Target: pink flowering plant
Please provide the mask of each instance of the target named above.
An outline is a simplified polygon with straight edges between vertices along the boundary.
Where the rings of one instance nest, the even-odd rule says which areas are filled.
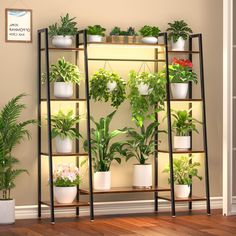
[[[54,186],[59,187],[72,187],[80,184],[81,183],[81,179],[79,173],[79,169],[72,164],[61,164],[63,165],[58,165],[53,174],[53,182]]]

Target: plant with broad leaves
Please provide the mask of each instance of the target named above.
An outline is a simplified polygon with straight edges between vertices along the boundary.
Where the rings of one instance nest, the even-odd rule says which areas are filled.
[[[139,30],[140,34],[144,37],[158,37],[160,32],[160,29],[159,28],[155,26],[150,26],[146,25],[144,26]]]
[[[96,35],[105,36],[105,33],[103,33],[107,30],[100,25],[95,25],[93,26],[88,26],[87,31],[88,35]]]

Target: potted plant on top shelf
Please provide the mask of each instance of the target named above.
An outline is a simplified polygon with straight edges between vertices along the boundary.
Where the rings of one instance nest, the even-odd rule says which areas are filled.
[[[73,20],[77,17],[70,18],[68,12],[65,16],[61,16],[60,19],[61,20],[60,24],[56,23],[49,26],[49,35],[52,39],[52,45],[59,48],[68,47],[72,45],[72,37],[77,34],[78,30],[76,26],[78,24]]]
[[[180,51],[184,51],[185,46],[185,42],[187,39],[189,35],[189,33],[191,33],[193,32],[191,28],[189,28],[187,23],[183,20],[178,21],[178,20],[172,23],[168,23],[169,27],[167,30],[169,33],[168,37],[170,41],[171,39],[172,45],[172,50]]]
[[[73,110],[71,110],[66,113],[60,110],[56,115],[52,115],[51,119],[52,127],[52,138],[55,138],[56,142],[56,151],[59,153],[68,153],[72,152],[72,140],[74,139],[78,139],[82,137],[78,130],[75,126],[80,122],[80,116],[73,116]]]
[[[13,155],[13,151],[16,147],[19,144],[26,138],[31,139],[30,132],[26,129],[29,125],[38,123],[34,120],[28,120],[19,122],[17,121],[23,110],[26,108],[24,104],[20,103],[20,100],[26,95],[22,94],[10,100],[3,108],[0,113],[0,191],[2,194],[0,197],[0,224],[11,224],[15,222],[15,201],[11,195],[11,191],[15,186],[15,180],[20,174],[24,173],[28,173],[26,169],[17,168],[16,165],[19,164],[19,160]]]
[[[93,26],[88,26],[87,31],[88,37],[88,41],[91,42],[102,42],[102,40],[105,35],[105,33],[103,33],[107,30],[99,25],[95,25]]]
[[[180,198],[188,198],[190,193],[190,186],[192,183],[192,177],[196,177],[200,180],[202,180],[202,177],[198,175],[198,168],[201,164],[198,162],[192,162],[193,157],[182,156],[179,158],[174,158],[173,161],[173,171],[175,187],[175,197]],[[168,165],[163,172],[166,173],[170,173],[170,168]]]
[[[156,44],[158,42],[158,38],[160,31],[160,29],[159,28],[155,26],[150,26],[146,25],[142,27],[139,31],[142,36],[143,36],[142,41],[143,43],[150,44]]]

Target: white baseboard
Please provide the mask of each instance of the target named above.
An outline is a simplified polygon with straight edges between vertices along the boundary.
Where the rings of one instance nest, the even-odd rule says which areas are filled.
[[[153,212],[154,206],[154,200],[143,200],[141,201],[127,201],[105,202],[98,202],[94,203],[94,207],[95,215],[109,215],[139,213],[146,213]],[[37,205],[29,205],[25,206],[16,206],[16,219],[33,219],[37,218]],[[75,216],[75,209],[71,208],[65,209],[67,208],[58,209],[58,207],[55,211],[56,216],[60,217],[71,216]],[[222,197],[211,197],[211,209],[222,209]],[[159,211],[162,212],[166,211],[170,211],[170,203],[164,200],[159,200]],[[201,210],[206,209],[206,201],[200,202],[193,202],[193,209],[197,210]],[[46,206],[42,206],[42,217],[50,217],[50,209]],[[89,216],[89,207],[80,207],[80,216]],[[181,203],[176,204],[176,210],[187,210],[187,202]]]

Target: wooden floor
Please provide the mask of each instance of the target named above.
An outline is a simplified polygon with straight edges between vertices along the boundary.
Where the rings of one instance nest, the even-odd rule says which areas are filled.
[[[213,211],[211,216],[207,216],[204,212],[198,212],[190,214],[186,213],[180,214],[175,218],[173,218],[168,214],[163,213],[158,215],[150,214],[115,216],[98,216],[94,222],[90,222],[87,217],[81,217],[80,219],[72,218],[68,218],[58,219],[55,225],[51,225],[49,221],[44,219],[42,220],[18,220],[15,225],[9,226],[0,226],[0,236],[62,236],[71,235],[71,236],[96,235],[119,236],[117,235],[130,236],[137,235],[141,236],[145,235],[150,236],[162,235],[169,236],[180,236],[191,235],[198,236],[207,235],[230,236],[236,235],[236,216],[228,217],[223,217],[220,210]]]

